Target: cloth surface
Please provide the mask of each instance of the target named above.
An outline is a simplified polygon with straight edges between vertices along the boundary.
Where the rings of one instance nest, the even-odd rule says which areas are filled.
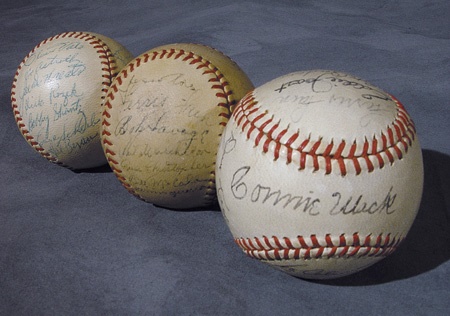
[[[445,315],[450,311],[450,71],[450,5],[448,1],[225,1],[83,1],[5,1],[0,6],[0,315],[312,315]],[[181,42],[202,43],[216,48],[232,58],[245,71],[256,86],[293,71],[315,69],[332,69],[354,74],[394,95],[403,103],[414,120],[423,150],[425,174],[424,192],[418,216],[402,246],[390,256],[364,271],[344,278],[327,281],[307,281],[293,277],[245,256],[235,244],[218,208],[176,211],[156,207],[135,198],[124,189],[107,166],[77,173],[50,163],[41,157],[25,142],[16,125],[11,108],[10,89],[17,66],[33,47],[46,38],[67,31],[88,31],[103,34],[120,42],[136,56],[159,45]]]

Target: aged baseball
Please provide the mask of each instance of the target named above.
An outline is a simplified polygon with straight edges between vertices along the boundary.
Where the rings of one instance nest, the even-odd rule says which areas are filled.
[[[102,109],[107,90],[114,76],[132,57],[131,53],[114,40],[100,34],[81,32],[68,32],[56,35],[41,42],[25,57],[19,66],[15,75],[11,92],[12,107],[18,127],[26,140],[35,150],[50,161],[72,169],[80,169],[96,167],[107,163],[102,148],[99,135]]]
[[[178,209],[186,209],[206,206],[216,202],[215,179],[215,165],[217,150],[222,132],[237,101],[254,87],[243,71],[231,59],[215,49],[203,45],[182,43],[162,46],[150,50],[131,61],[114,80],[109,90],[103,115],[102,132],[102,144],[111,168],[128,191],[141,199],[162,207]]]
[[[357,272],[375,263],[393,252],[406,236],[416,216],[421,198],[423,183],[423,168],[421,150],[412,119],[398,100],[373,85],[347,74],[333,71],[316,70],[288,74],[273,80],[251,91],[238,104],[223,134],[217,157],[216,172],[217,193],[223,215],[237,244],[249,256],[260,260],[295,276],[313,279],[337,278]]]

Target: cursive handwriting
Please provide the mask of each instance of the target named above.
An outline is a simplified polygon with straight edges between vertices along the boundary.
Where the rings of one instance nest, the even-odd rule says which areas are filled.
[[[24,101],[24,108],[25,112],[29,112],[31,110],[35,110],[41,108],[45,106],[45,104],[41,97],[39,96],[38,95],[38,99],[33,101],[27,98]]]
[[[37,71],[36,71],[32,69],[29,69],[25,70],[23,86],[22,91],[19,91],[18,94],[19,98],[23,100],[24,98],[36,88],[40,87],[41,85],[40,78]]]
[[[18,104],[19,110],[22,114],[28,130],[36,142],[56,157],[61,158],[67,154],[71,154],[99,140],[98,125],[100,121],[100,110],[93,112],[89,107],[91,102],[98,102],[100,107],[101,99],[86,93],[85,89],[89,83],[84,82],[90,60],[86,59],[81,50],[85,48],[85,43],[60,38],[39,47],[24,60],[21,75],[18,79],[17,86]]]
[[[37,88],[44,87],[45,84],[49,84],[54,82],[58,82],[67,78],[74,77],[78,77],[88,68],[78,57],[78,53],[68,54],[66,53],[72,49],[81,49],[83,46],[79,43],[62,43],[55,46],[46,46],[30,55],[24,62],[24,75],[22,91],[19,91],[18,95],[20,99],[24,99],[27,95]]]
[[[320,203],[320,199],[305,195],[297,195],[283,192],[279,189],[275,189],[267,185],[257,184],[251,187],[246,183],[246,178],[251,168],[250,166],[245,166],[238,169],[233,175],[231,183],[231,191],[234,197],[239,200],[247,199],[254,203],[269,204],[275,206],[280,205],[283,209],[290,207],[294,210],[300,209],[302,212],[312,216],[315,216],[319,214],[317,207]]]
[[[175,74],[171,74],[161,77],[158,82],[168,81],[167,82],[180,87],[183,87],[194,92],[200,90],[198,89],[197,89],[193,83],[188,82],[188,79],[187,79],[185,74],[181,73],[173,73]]]
[[[290,103],[300,105],[309,105],[311,104],[323,102],[322,98],[318,100],[316,95],[299,95],[287,94],[289,95],[284,95],[280,96],[275,99],[277,101],[281,104],[286,103]]]
[[[377,201],[372,200],[368,201],[362,194],[355,198],[351,196],[347,198],[342,198],[342,194],[339,192],[335,192],[331,195],[337,201],[329,213],[332,216],[341,214],[346,215],[366,214],[371,215],[378,213],[384,213],[388,215],[392,214],[396,211],[393,207],[397,194],[393,193],[393,187],[391,187],[385,196],[383,200]]]
[[[79,42],[68,41],[66,42],[55,42],[51,45],[49,44],[45,46],[45,49],[41,49],[37,50],[30,54],[26,60],[24,61],[24,65],[29,66],[34,64],[37,60],[41,60],[47,56],[47,60],[53,60],[53,57],[48,57],[51,54],[61,52],[65,52],[73,50],[80,50],[84,47],[83,43]],[[54,59],[59,59],[56,56]]]
[[[392,215],[396,210],[394,206],[397,195],[392,186],[381,200],[367,198],[363,193],[356,197],[352,195],[346,196],[342,193],[338,191],[320,198],[313,191],[309,191],[308,194],[298,194],[284,191],[272,185],[258,183],[252,184],[248,181],[251,168],[250,166],[244,166],[237,169],[233,174],[229,188],[233,197],[238,200],[246,200],[254,203],[265,204],[273,206],[278,206],[284,209],[298,210],[310,216],[316,216],[320,214],[328,214],[332,216],[343,215],[358,215],[362,214],[371,215],[379,214]],[[329,207],[324,205],[332,205]]]
[[[148,164],[138,164],[130,162],[128,159],[123,159],[121,163],[122,169],[133,172],[128,175],[128,181],[132,182],[135,188],[145,188],[146,193],[154,194],[158,195],[165,191],[172,197],[176,197],[183,194],[202,191],[208,188],[210,180],[209,178],[199,176],[196,170],[205,170],[205,168],[209,169],[211,167],[205,163],[197,162],[192,162],[191,165],[181,166],[180,164],[164,161],[159,164],[157,163],[152,165]],[[168,177],[168,173],[172,173],[179,176]],[[155,176],[155,174],[165,176]]]
[[[374,99],[389,100],[389,96],[380,90],[375,88],[372,86],[364,83],[363,81],[349,77],[344,74],[333,72],[326,72],[314,77],[291,80],[284,83],[278,88],[274,90],[279,93],[291,87],[301,85],[309,85],[312,92],[319,93],[330,92],[335,87],[339,85],[362,91],[361,97],[370,100]]]
[[[49,97],[49,104],[53,107],[54,115],[53,121],[56,121],[69,114],[74,112],[77,113],[81,111],[81,102],[83,94],[77,91],[76,81],[74,82],[71,88],[66,90],[61,89],[59,84],[55,84],[50,90]]]
[[[74,64],[78,65],[82,62],[77,58],[78,53],[74,53],[72,54],[68,54],[68,55],[64,54],[61,56],[57,54],[53,56],[50,56],[40,62],[37,68],[40,69],[45,69],[54,65],[69,64],[69,65]]]
[[[63,79],[73,77],[78,77],[85,71],[87,66],[85,64],[79,63],[75,63],[77,64],[73,64],[67,65],[66,69],[54,69],[44,75],[44,82],[46,83],[63,80]]]
[[[38,112],[33,112],[29,113],[27,117],[28,119],[28,128],[30,133],[36,134],[37,139],[40,139],[42,137],[47,140],[49,136],[50,120],[49,116],[43,113],[45,112],[41,111],[36,111]],[[39,129],[36,133],[35,129]]]
[[[196,80],[178,70],[173,72],[169,71],[156,76],[154,72],[143,78],[136,74],[129,77],[126,82],[118,87],[118,92],[115,96],[115,100],[119,114],[111,133],[124,145],[116,151],[121,158],[121,168],[130,175],[126,178],[138,190],[145,191],[145,195],[150,194],[177,197],[190,192],[202,192],[211,186],[211,172],[214,167],[215,143],[219,140],[214,136],[219,126],[215,112],[218,108],[210,107],[204,97],[210,97],[210,90],[206,95],[202,93],[203,86]]]
[[[121,118],[114,132],[116,136],[130,135],[135,136],[147,132],[177,136],[181,136],[178,140],[176,149],[171,148],[171,149],[154,149],[151,154],[148,154],[148,150],[140,152],[141,154],[151,156],[159,153],[162,154],[175,154],[181,156],[185,155],[190,148],[193,142],[197,139],[198,131],[195,129],[190,129],[183,127],[171,127],[165,124],[164,123],[164,118],[168,112],[161,112],[158,117],[153,117],[153,113],[149,113],[137,120],[133,120],[133,115],[128,115]],[[207,130],[203,130],[200,135],[200,142],[203,143],[203,137],[210,132]],[[128,154],[136,155],[138,151],[130,151],[129,149],[134,143],[133,141],[129,143],[128,150]],[[183,148],[180,150],[177,148]]]
[[[223,151],[221,157],[220,163],[218,167],[220,169],[221,169],[223,164],[223,160],[225,156],[233,151],[236,145],[236,140],[233,134],[233,132],[231,132],[231,134],[229,138],[222,137],[221,140],[222,143],[221,148],[223,148]]]
[[[96,128],[101,120],[95,116],[95,112],[88,116],[82,111],[80,111],[79,116],[74,125],[70,127],[67,124],[63,125],[61,134],[50,136],[52,137],[41,140],[41,143],[49,145],[49,152],[55,155],[65,154],[69,154],[86,146],[99,137],[99,133],[88,134],[86,130]]]

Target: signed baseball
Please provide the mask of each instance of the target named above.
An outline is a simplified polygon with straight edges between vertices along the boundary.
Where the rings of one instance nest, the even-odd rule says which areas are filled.
[[[106,100],[102,126],[102,144],[110,166],[124,186],[134,195],[143,200],[162,207],[177,209],[185,209],[207,206],[216,202],[215,179],[215,165],[217,150],[223,130],[235,105],[253,86],[244,72],[228,57],[215,49],[197,44],[180,43],[157,47],[137,57],[126,66],[113,81]]]
[[[100,34],[81,32],[68,32],[56,35],[41,42],[23,59],[16,72],[11,92],[12,107],[19,130],[30,145],[39,153],[50,161],[72,169],[84,169],[107,164],[102,148],[99,135],[104,98],[113,78],[118,72],[132,57],[131,53],[114,40]]]
[[[236,243],[248,256],[258,259],[297,277],[313,279],[337,278],[357,272],[375,263],[395,251],[407,234],[415,218],[421,199],[423,184],[423,167],[421,150],[413,122],[402,104],[392,96],[365,81],[341,72],[316,70],[292,73],[273,80],[251,91],[238,103],[223,134],[217,157],[216,181],[219,205]]]

